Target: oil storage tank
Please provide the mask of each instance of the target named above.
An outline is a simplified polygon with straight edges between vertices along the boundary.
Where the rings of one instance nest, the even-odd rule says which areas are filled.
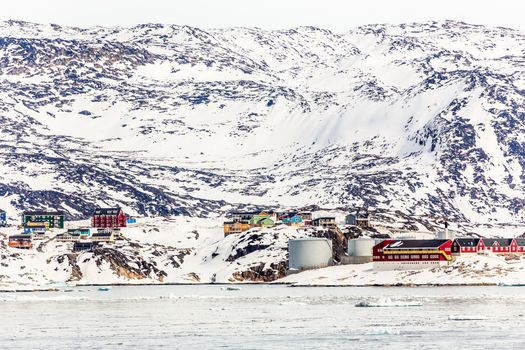
[[[305,238],[301,239],[290,239],[288,243],[289,261],[289,272],[301,270],[320,268],[328,266],[332,264],[332,242],[330,239],[322,238]]]
[[[356,239],[352,239],[348,241],[348,258],[343,261],[344,263],[351,264],[360,264],[370,262],[373,260],[372,250],[375,244],[377,243],[376,240],[369,238],[358,238]]]

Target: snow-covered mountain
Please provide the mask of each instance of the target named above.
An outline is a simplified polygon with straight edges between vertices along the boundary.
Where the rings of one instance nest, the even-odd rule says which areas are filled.
[[[507,28],[491,28],[450,21],[395,25],[367,25],[342,34],[307,26],[279,32],[245,28],[203,30],[185,26],[150,24],[126,28],[75,28],[10,21],[0,24],[0,117],[1,125],[0,206],[13,212],[25,208],[62,208],[78,219],[90,213],[95,205],[121,203],[133,214],[209,216],[246,205],[346,207],[365,206],[472,222],[518,222],[525,218],[525,33]]]

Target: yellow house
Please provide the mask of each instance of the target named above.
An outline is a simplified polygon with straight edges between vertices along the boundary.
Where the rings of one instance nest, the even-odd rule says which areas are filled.
[[[250,229],[251,227],[249,223],[247,222],[239,221],[235,221],[237,222],[224,222],[224,235],[226,236],[230,234],[236,234],[241,233]]]

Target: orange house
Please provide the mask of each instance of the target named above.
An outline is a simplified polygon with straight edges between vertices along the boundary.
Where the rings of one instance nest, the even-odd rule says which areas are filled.
[[[32,248],[32,236],[30,235],[24,234],[22,235],[15,235],[9,236],[8,246],[10,247],[19,248],[25,248],[29,249]]]
[[[250,222],[244,221],[232,221],[228,222],[224,222],[224,235],[226,236],[230,234],[236,234],[241,233],[250,229],[251,227],[249,223]]]

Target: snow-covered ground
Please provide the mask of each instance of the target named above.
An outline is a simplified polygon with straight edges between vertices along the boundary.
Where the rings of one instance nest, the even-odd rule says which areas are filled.
[[[290,275],[276,281],[276,283],[289,283],[302,286],[352,286],[387,285],[470,285],[493,284],[508,285],[525,284],[525,256],[515,256],[511,258],[503,256],[490,256],[475,255],[471,256],[459,256],[448,266],[441,268],[418,270],[396,271],[375,271],[372,263],[353,265],[345,265],[329,267],[321,269],[306,271],[296,274]]]

